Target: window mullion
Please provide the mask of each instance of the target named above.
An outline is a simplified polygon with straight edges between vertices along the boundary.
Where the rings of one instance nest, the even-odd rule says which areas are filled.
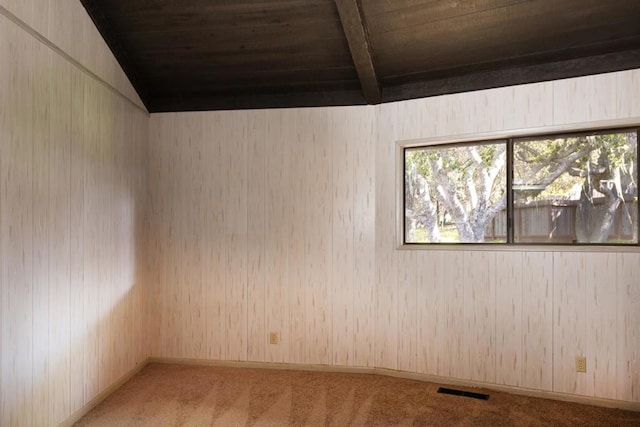
[[[514,208],[513,204],[514,202],[512,182],[513,182],[513,138],[506,139],[507,162],[506,167],[507,168],[506,175],[507,206],[507,210],[506,214],[507,218],[507,244],[514,244]]]

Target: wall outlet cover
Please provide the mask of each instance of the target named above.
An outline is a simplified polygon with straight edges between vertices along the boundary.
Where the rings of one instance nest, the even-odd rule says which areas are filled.
[[[269,335],[269,343],[272,344],[278,344],[279,342],[279,333],[277,332],[270,332]]]

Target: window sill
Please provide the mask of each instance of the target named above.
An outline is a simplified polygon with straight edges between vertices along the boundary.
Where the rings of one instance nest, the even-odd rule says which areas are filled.
[[[640,245],[573,245],[551,244],[547,245],[533,244],[489,244],[475,243],[443,244],[438,243],[434,244],[402,244],[396,247],[397,250],[418,251],[480,251],[509,252],[562,252],[577,253],[581,252],[592,253],[640,253]]]

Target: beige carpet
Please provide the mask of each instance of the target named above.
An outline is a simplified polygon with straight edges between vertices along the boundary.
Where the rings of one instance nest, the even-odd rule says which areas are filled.
[[[376,426],[526,426],[530,425],[561,426],[640,426],[640,413],[518,396],[486,390],[470,389],[466,390],[491,394],[488,401],[437,393],[437,384],[372,375],[323,373],[313,372],[150,364],[75,425],[80,426]]]

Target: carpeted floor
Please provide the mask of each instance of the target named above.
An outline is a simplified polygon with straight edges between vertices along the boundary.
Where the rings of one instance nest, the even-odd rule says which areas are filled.
[[[640,413],[532,398],[485,390],[471,389],[466,390],[490,394],[488,401],[437,393],[437,384],[372,375],[193,366],[150,364],[78,422],[78,426],[377,426],[640,426]]]

